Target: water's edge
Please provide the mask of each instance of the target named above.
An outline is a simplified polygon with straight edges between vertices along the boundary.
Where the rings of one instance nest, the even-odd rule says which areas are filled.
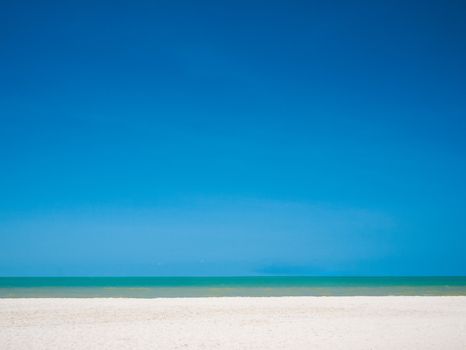
[[[31,298],[38,297],[42,298],[69,297],[89,298],[96,297],[121,297],[144,298],[169,297],[207,297],[230,296],[386,296],[390,295],[423,296],[443,296],[466,295],[466,276],[450,277],[322,277],[296,276],[289,277],[275,276],[258,276],[256,277],[0,277],[0,298]]]

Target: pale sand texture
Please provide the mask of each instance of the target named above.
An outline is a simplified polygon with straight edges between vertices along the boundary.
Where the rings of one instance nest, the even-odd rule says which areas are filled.
[[[67,349],[252,349],[429,349],[466,350],[466,297],[292,297],[270,298],[208,298],[174,299],[0,299],[0,350]]]

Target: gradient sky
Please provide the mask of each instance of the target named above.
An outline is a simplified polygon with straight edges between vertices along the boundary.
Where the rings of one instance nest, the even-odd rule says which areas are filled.
[[[100,1],[23,1],[5,0],[0,2],[0,275],[254,275],[265,274],[360,275],[466,275],[466,7],[464,1]]]

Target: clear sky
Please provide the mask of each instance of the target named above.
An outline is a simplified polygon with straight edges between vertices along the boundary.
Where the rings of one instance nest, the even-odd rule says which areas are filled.
[[[270,274],[354,275],[466,275],[466,5],[464,1],[103,1],[26,1],[2,0],[0,8],[0,275],[247,275]]]

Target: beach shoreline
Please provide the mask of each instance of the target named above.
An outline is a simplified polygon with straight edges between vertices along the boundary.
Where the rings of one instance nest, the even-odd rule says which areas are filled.
[[[302,296],[298,297],[218,297],[196,298],[32,298],[0,299],[0,346],[3,350],[42,349],[305,349],[466,349],[466,296],[340,296],[318,297]]]

